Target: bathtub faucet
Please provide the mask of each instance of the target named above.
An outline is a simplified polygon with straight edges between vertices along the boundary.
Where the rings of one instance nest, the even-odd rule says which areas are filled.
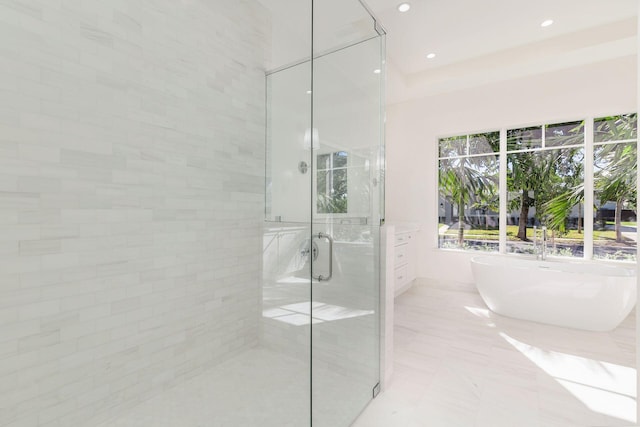
[[[534,252],[536,256],[536,259],[542,260],[546,260],[547,252],[547,227],[545,226],[542,227],[540,235],[541,235],[540,241],[538,241],[538,235],[537,228],[538,227],[534,226]]]

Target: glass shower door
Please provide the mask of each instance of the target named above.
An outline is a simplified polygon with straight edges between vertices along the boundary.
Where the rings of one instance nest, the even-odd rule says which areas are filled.
[[[277,416],[270,416],[268,425],[348,427],[372,398],[379,382],[380,328],[379,245],[384,189],[383,177],[382,98],[384,67],[384,35],[360,1],[325,0],[313,1],[312,46],[308,56],[281,66],[267,74],[266,209],[264,234],[262,316],[260,338],[262,346],[274,360],[273,370],[279,374],[270,389],[287,402]]]
[[[311,232],[309,206],[311,202],[311,142],[309,133],[311,118],[311,61],[306,62],[268,74],[266,78],[267,109],[265,215],[263,234],[263,261],[262,312],[259,337],[265,360],[269,360],[268,373],[269,383],[262,384],[273,403],[256,425],[267,427],[309,426],[311,404],[309,395],[311,364],[310,358],[311,320],[310,238]]]
[[[312,337],[311,341],[312,425],[323,427],[349,426],[377,392],[379,380],[380,323],[379,250],[383,187],[382,94],[384,67],[383,59],[384,37],[376,32],[373,20],[358,2],[353,2],[351,14],[343,6],[329,2],[314,2],[314,27],[312,160],[313,164],[311,212],[312,222],[312,241],[317,247],[318,256],[312,264]],[[323,20],[324,15],[333,8],[350,19],[345,23]]]

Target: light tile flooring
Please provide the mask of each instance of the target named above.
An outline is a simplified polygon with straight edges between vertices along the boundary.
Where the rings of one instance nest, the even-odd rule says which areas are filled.
[[[310,411],[310,388],[309,363],[278,352],[258,347],[249,350],[178,385],[167,389],[138,405],[122,411],[116,416],[104,421],[90,423],[82,427],[304,427],[309,425]],[[330,370],[318,363],[314,375],[314,425],[322,427],[347,426],[357,414],[353,410],[363,406],[362,384]]]
[[[634,319],[631,315],[619,328],[609,333],[585,332],[510,319],[489,312],[476,291],[431,284],[415,286],[396,300],[395,351],[395,373],[387,389],[372,402],[352,427],[545,427],[628,426],[633,424],[635,411]],[[309,387],[308,364],[269,350],[257,348],[161,394],[104,423],[99,427],[258,427],[300,427],[308,424],[308,393]],[[316,377],[323,379],[325,391],[344,381],[337,373],[326,372]],[[336,424],[325,414],[321,424],[339,426],[340,411],[334,411]],[[345,405],[352,406],[346,399],[341,398]]]
[[[97,426],[102,427],[297,427],[308,425],[309,416],[309,364],[269,350],[257,348],[248,351],[193,378],[167,390],[144,402]]]
[[[395,373],[385,392],[372,401],[353,427],[544,427],[627,426],[635,424],[635,320],[632,314],[614,331],[607,333],[586,332],[502,317],[489,311],[475,290],[432,283],[418,284],[395,300]]]

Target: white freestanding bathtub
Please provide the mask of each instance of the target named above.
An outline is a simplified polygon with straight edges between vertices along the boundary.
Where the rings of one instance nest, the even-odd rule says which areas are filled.
[[[471,265],[477,288],[483,300],[492,311],[501,315],[555,325],[593,331],[608,331],[617,327],[626,317],[635,306],[637,294],[635,269],[584,262],[560,261],[539,261],[507,256],[478,256],[471,259]]]

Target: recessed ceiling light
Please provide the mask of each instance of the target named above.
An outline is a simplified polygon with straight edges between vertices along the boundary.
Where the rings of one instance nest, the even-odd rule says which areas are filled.
[[[380,74],[381,72],[381,70],[379,69],[375,69],[373,72],[376,74]]]
[[[547,27],[553,24],[555,22],[549,18],[541,23],[541,27]]]
[[[411,7],[409,3],[402,3],[397,6],[398,11],[403,12],[407,12],[410,8]]]
[[[311,94],[313,92],[311,90],[307,90],[306,92],[307,94]]]
[[[430,59],[432,59],[436,57],[436,54],[434,53],[429,53],[428,55],[427,53],[427,58]]]

